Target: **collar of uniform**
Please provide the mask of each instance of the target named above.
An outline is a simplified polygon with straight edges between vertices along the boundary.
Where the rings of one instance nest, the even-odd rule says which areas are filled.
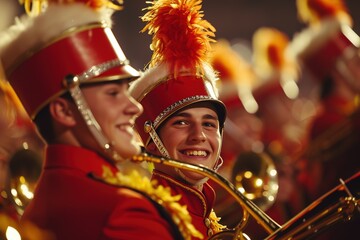
[[[207,183],[204,184],[202,192],[188,185],[183,183],[164,173],[156,170],[153,171],[152,179],[157,181],[161,185],[165,187],[170,187],[171,189],[172,195],[180,195],[182,196],[180,200],[181,204],[186,205],[189,212],[196,215],[204,217],[208,217],[213,207],[215,199],[215,192],[213,188]]]
[[[101,176],[103,172],[103,167],[107,167],[115,173],[117,170],[117,168],[95,152],[84,148],[70,145],[52,144],[47,146],[46,152],[46,156],[44,168],[67,168],[76,169],[85,173],[85,174],[92,173]]]

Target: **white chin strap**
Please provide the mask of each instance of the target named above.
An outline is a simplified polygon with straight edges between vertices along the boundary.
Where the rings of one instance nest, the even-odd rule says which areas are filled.
[[[73,99],[87,126],[93,136],[98,143],[102,148],[106,154],[110,156],[115,162],[123,161],[125,160],[115,151],[114,151],[110,142],[104,135],[100,126],[90,110],[84,97],[79,86],[75,86],[70,89],[69,90]]]
[[[100,126],[95,118],[92,113],[81,91],[80,87],[80,83],[85,82],[91,78],[99,75],[103,72],[111,68],[128,64],[128,61],[120,61],[119,59],[115,59],[96,66],[94,66],[90,69],[79,75],[69,75],[65,77],[63,84],[69,91],[78,109],[88,128],[95,139],[102,148],[107,155],[117,162],[124,160],[113,148],[110,142],[104,134]]]

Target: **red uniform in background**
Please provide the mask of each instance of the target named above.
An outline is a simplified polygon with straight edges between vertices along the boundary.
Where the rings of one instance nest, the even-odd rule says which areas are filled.
[[[360,38],[352,29],[353,22],[346,5],[345,1],[297,0],[297,7],[299,18],[303,23],[308,24],[308,27],[295,35],[292,44],[292,50],[306,72],[311,74],[304,80],[309,82],[313,80],[320,86],[319,99],[320,110],[312,120],[308,133],[308,144],[303,155],[304,165],[299,179],[305,187],[307,202],[309,204],[340,184],[340,179],[344,180],[359,172],[360,168],[358,156],[360,146],[358,96],[360,88],[359,55]],[[345,222],[345,217],[339,220],[337,225],[332,227],[316,239],[355,239],[358,234],[359,215],[349,223]],[[358,194],[355,189],[348,189],[354,195]],[[339,203],[342,199],[336,199]]]

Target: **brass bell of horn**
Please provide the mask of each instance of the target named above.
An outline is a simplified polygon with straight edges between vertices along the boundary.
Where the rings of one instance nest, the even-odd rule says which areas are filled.
[[[10,197],[14,204],[19,215],[22,215],[25,208],[32,199],[36,183],[40,175],[42,166],[42,162],[41,157],[37,153],[32,150],[28,149],[20,149],[14,153],[9,162],[10,180]]]
[[[278,177],[275,165],[273,161],[268,154],[264,152],[256,153],[251,151],[247,151],[240,154],[237,158],[233,168],[231,181],[240,192],[264,211],[266,211],[275,201],[279,186],[278,185]]]

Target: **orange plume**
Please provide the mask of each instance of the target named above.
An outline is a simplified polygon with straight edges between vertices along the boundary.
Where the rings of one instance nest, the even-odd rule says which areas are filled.
[[[222,81],[231,80],[240,84],[251,85],[251,81],[255,78],[253,71],[252,73],[251,65],[244,59],[233,49],[228,41],[224,39],[221,39],[211,46],[213,50],[211,56],[210,62],[213,67],[219,74],[219,76]]]
[[[298,13],[300,20],[304,22],[304,23],[315,24],[319,23],[322,20],[330,17],[334,17],[344,21],[350,25],[352,24],[352,20],[350,14],[349,16],[348,10],[343,0],[297,0],[297,5]]]
[[[288,37],[283,33],[273,28],[267,28],[263,27],[263,28],[258,29],[255,33],[253,37],[254,59],[256,65],[259,65],[266,69],[270,71],[280,71],[284,68],[287,63],[287,59],[285,59],[285,52],[288,45],[289,41]]]
[[[193,73],[200,69],[202,62],[207,60],[207,55],[211,49],[210,42],[216,41],[213,40],[215,29],[208,21],[202,19],[204,14],[201,10],[201,0],[154,0],[149,7],[144,9],[149,11],[142,17],[143,22],[148,22],[141,32],[148,30],[149,35],[153,34],[153,39],[151,48],[154,52],[149,66],[154,66],[163,62],[168,63],[171,70],[176,77],[181,70],[185,68]]]

